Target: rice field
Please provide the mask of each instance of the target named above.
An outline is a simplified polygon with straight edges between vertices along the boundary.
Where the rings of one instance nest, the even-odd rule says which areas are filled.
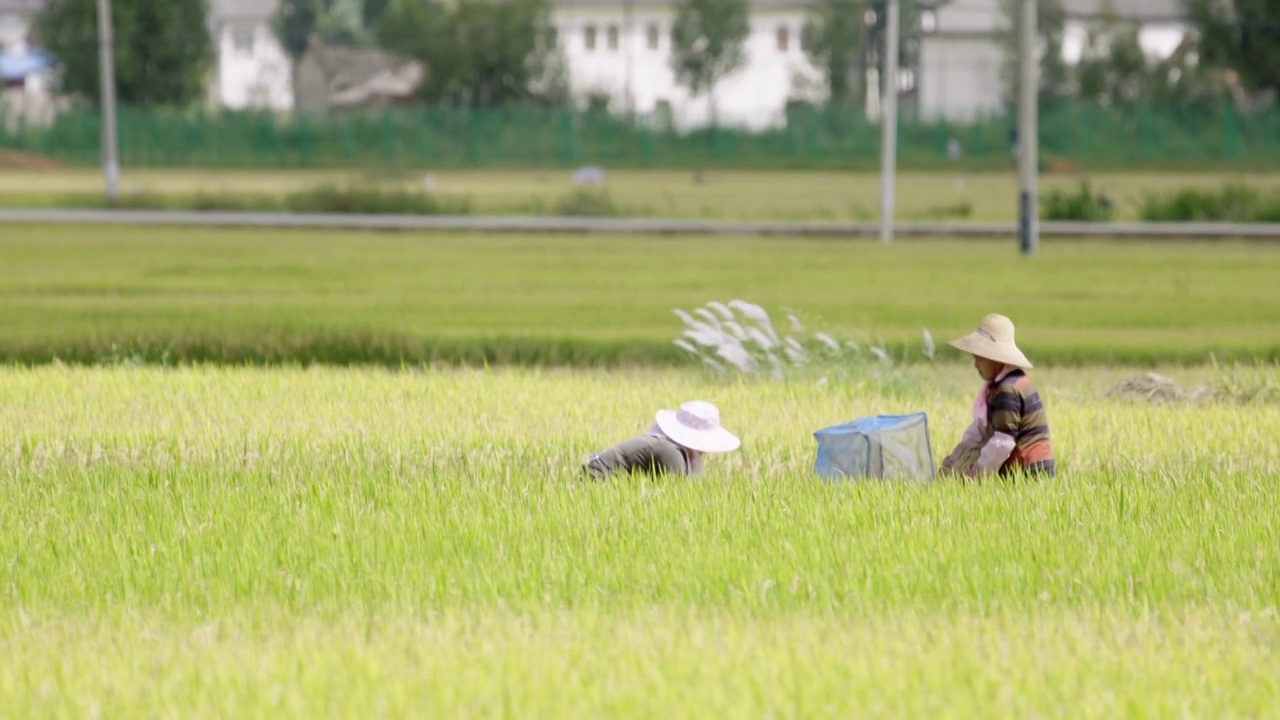
[[[605,186],[621,214],[630,216],[733,220],[872,220],[879,216],[880,180],[877,172],[769,171],[740,171],[606,170]],[[469,198],[474,214],[548,214],[556,201],[573,191],[572,169],[439,171],[432,168],[368,170],[280,170],[240,171],[183,169],[125,169],[120,187],[123,193],[170,195],[220,194],[277,195],[332,184],[430,191],[453,198]],[[1017,210],[1017,175],[1012,165],[1007,171],[900,172],[896,200],[896,215],[903,221],[1014,221]],[[1041,191],[1075,190],[1083,179],[1111,197],[1121,220],[1136,220],[1140,203],[1149,193],[1162,194],[1190,188],[1216,189],[1233,182],[1274,190],[1277,184],[1274,174],[1254,172],[1080,172],[1060,174],[1045,173],[1040,181]],[[102,173],[91,169],[0,170],[0,206],[60,206],[103,191]]]
[[[1280,257],[1270,245],[1046,242],[1036,259],[1018,258],[1011,241],[876,243],[715,238],[601,238],[5,226],[0,244],[0,717],[612,717],[1266,717],[1280,714],[1280,499],[1280,294]],[[815,430],[867,415],[928,412],[934,463],[948,452],[969,419],[978,376],[943,344],[994,310],[1012,315],[1048,410],[1060,477],[1036,484],[825,482],[814,475]],[[780,378],[713,373],[672,344],[686,328],[673,311],[738,298],[762,304],[782,330],[788,311],[840,339],[885,343],[892,361],[847,355],[788,366]],[[579,466],[591,453],[649,428],[656,411],[693,398],[713,401],[744,445],[692,478],[585,480]],[[1166,374],[1189,392],[1178,393],[1112,390],[1146,368]],[[925,327],[939,353],[922,353]]]
[[[1053,482],[1028,485],[825,483],[812,476],[813,430],[867,414],[927,411],[935,456],[946,452],[965,424],[977,379],[970,367],[940,362],[836,379],[809,372],[781,380],[719,379],[686,369],[430,369],[9,366],[0,375],[0,717],[520,716],[525,717],[1266,717],[1280,712],[1280,536],[1275,480],[1280,474],[1280,404],[1226,394],[1207,402],[1154,404],[1106,395],[1130,370],[1051,368],[1033,371],[1049,411],[1061,475]],[[647,428],[656,409],[696,397],[714,401],[744,444],[738,453],[710,458],[700,478],[584,482],[577,469],[588,453]],[[1178,381],[1231,387],[1276,381],[1274,367],[1248,370],[1167,369]]]
[[[1226,361],[1280,358],[1280,245],[1242,243],[1130,243],[1046,241],[1036,258],[1019,257],[1014,240],[869,242],[728,237],[628,237],[220,230],[171,228],[8,226],[0,227],[0,362],[111,362],[136,357],[154,363],[193,360],[220,363],[373,363],[394,367],[427,363],[586,366],[679,365],[684,360],[671,342],[685,329],[673,311],[741,298],[763,306],[780,321],[792,311],[811,329],[886,345],[898,357],[918,358],[924,328],[938,337],[963,335],[986,313],[999,310],[1013,318],[1030,357],[1041,364],[1204,364],[1212,357]]]

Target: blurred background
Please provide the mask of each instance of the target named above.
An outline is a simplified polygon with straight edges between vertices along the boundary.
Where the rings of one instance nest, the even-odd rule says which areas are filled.
[[[802,219],[867,219],[878,212],[875,172],[879,159],[886,13],[883,0],[456,0],[112,0],[120,157],[131,202],[199,208],[273,206],[273,196],[335,182],[432,192],[453,200],[394,208],[413,211]],[[1266,171],[1280,159],[1280,122],[1274,97],[1280,69],[1280,3],[1184,0],[1042,0],[1038,12],[1040,170],[1046,175],[1041,214],[1052,219],[1270,219],[1280,208],[1266,197]],[[898,73],[898,162],[908,183],[897,213],[913,220],[1012,219],[1015,213],[1017,3],[1010,0],[902,0]],[[99,36],[96,0],[0,0],[0,188],[6,205],[91,204],[100,185]],[[561,189],[597,187],[591,198]],[[692,197],[672,190],[673,184],[698,188]]]

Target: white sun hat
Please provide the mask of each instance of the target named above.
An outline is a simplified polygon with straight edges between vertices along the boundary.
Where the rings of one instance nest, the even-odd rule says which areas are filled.
[[[988,314],[976,330],[949,343],[953,347],[965,352],[1016,367],[1030,369],[1033,365],[1015,343],[1015,329],[1011,319],[999,314]]]
[[[690,401],[682,404],[679,410],[660,410],[656,416],[656,422],[660,430],[670,439],[678,444],[696,451],[710,453],[733,451],[740,446],[740,439],[721,426],[718,408],[713,404],[703,401]]]

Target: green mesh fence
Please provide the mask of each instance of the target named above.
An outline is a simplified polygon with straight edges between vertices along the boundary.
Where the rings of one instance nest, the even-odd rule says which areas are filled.
[[[680,132],[642,120],[630,122],[607,114],[538,108],[517,108],[477,111],[429,108],[412,108],[340,113],[317,117],[125,107],[118,118],[122,161],[128,167],[239,167],[278,168],[403,166],[453,168],[572,166],[593,163],[616,167],[870,168],[878,164],[880,129],[857,108],[790,108],[784,127],[757,132],[725,128]],[[1275,106],[1245,113],[1227,104],[1165,108],[1146,107],[1108,108],[1084,104],[1068,104],[1041,108],[1041,149],[1046,162],[1070,162],[1095,167],[1130,167],[1168,164],[1263,165],[1280,160],[1280,123]],[[984,119],[964,124],[922,121],[908,116],[900,119],[899,156],[903,167],[1009,166],[1013,118]],[[11,119],[0,122],[0,147],[39,154],[73,165],[94,165],[98,162],[100,130],[98,113],[90,109],[62,113],[50,126],[33,126]],[[950,158],[947,151],[953,137],[962,150],[960,160]]]

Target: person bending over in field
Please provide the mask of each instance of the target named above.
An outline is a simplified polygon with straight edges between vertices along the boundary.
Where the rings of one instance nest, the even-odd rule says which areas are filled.
[[[628,439],[595,454],[583,465],[584,471],[593,479],[601,479],[616,472],[634,473],[638,472],[652,475],[675,474],[689,475],[700,472],[703,453],[723,453],[735,450],[740,446],[740,439],[721,426],[718,408],[707,401],[690,401],[682,404],[678,410],[661,410],[657,412],[656,421],[646,434]]]
[[[1038,392],[1024,370],[1034,367],[1016,344],[1014,326],[1008,317],[991,313],[983,319],[977,330],[950,343],[954,347],[973,356],[974,365],[984,382],[977,395],[973,408],[973,419],[955,449],[943,461],[939,474],[973,478],[993,474],[1004,477],[1021,474],[1045,477],[1055,477],[1055,466],[1046,412]]]

